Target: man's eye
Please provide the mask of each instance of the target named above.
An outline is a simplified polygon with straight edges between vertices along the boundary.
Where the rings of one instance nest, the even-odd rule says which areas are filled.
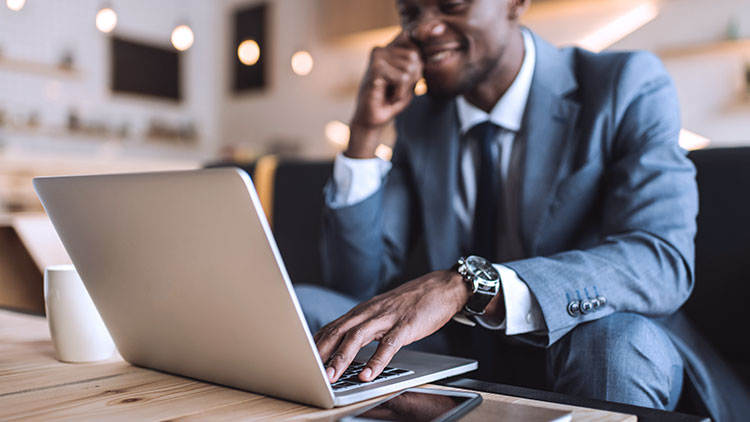
[[[402,22],[410,22],[416,19],[419,12],[416,8],[408,7],[401,7],[403,8],[399,8],[398,12]]]
[[[441,12],[446,13],[460,13],[464,11],[468,8],[468,2],[464,1],[447,1],[440,4],[440,8]]]

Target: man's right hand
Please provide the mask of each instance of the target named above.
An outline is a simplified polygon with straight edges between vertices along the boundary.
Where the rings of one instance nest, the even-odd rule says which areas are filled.
[[[414,95],[414,88],[417,82],[422,76],[422,63],[416,47],[410,40],[407,32],[401,32],[387,47],[377,47],[372,50],[369,66],[360,88],[355,112],[351,122],[351,136],[345,155],[352,158],[373,158],[378,144],[380,133],[387,124],[410,103]]]

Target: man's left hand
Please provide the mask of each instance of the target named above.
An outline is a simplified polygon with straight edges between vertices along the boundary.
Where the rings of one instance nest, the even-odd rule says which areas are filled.
[[[455,271],[442,270],[427,274],[371,299],[356,306],[344,315],[325,326],[315,334],[314,339],[323,362],[328,361],[326,372],[330,381],[334,383],[351,363],[360,349],[373,341],[379,341],[379,345],[358,377],[363,381],[370,381],[379,375],[400,348],[430,335],[447,323],[464,305],[469,298],[470,292],[460,274]]]

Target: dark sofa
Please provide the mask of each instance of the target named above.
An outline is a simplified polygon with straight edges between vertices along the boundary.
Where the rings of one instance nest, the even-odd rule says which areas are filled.
[[[698,170],[697,180],[700,194],[700,210],[696,243],[696,287],[691,297],[684,307],[684,312],[697,328],[742,377],[750,385],[750,337],[746,335],[747,329],[744,323],[750,320],[743,307],[750,301],[750,248],[743,243],[750,240],[750,198],[743,194],[745,187],[750,187],[750,147],[701,150],[689,153]],[[291,160],[280,160],[275,167],[272,190],[273,195],[272,218],[273,232],[293,283],[320,284],[322,279],[318,248],[323,197],[322,190],[332,171],[332,163]],[[239,166],[253,176],[256,169],[255,163]],[[418,247],[414,261],[421,261]],[[233,165],[228,163],[218,163],[210,167]],[[530,382],[529,387],[541,387]]]
[[[750,384],[750,338],[746,324],[750,319],[750,314],[745,308],[750,302],[750,247],[745,243],[750,241],[750,196],[745,192],[750,192],[750,147],[709,149],[692,152],[689,156],[696,165],[700,202],[698,221],[698,231],[696,239],[695,288],[690,298],[683,308],[686,314],[695,326],[741,375],[746,384]]]

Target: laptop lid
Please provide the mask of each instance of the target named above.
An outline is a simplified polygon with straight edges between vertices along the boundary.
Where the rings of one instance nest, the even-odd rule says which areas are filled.
[[[251,180],[244,171],[233,168],[173,172],[83,176],[47,177],[33,179],[35,188],[51,220],[124,359],[134,364],[325,408],[344,405],[473,370],[478,366],[473,360],[402,350],[394,358],[391,365],[412,370],[410,375],[341,392],[334,395]],[[357,356],[360,361],[366,360],[375,348],[367,347]]]
[[[157,173],[35,178],[34,186],[51,220],[124,359],[134,364],[327,408],[333,406],[334,397],[272,235],[249,177],[240,169],[219,169]]]

